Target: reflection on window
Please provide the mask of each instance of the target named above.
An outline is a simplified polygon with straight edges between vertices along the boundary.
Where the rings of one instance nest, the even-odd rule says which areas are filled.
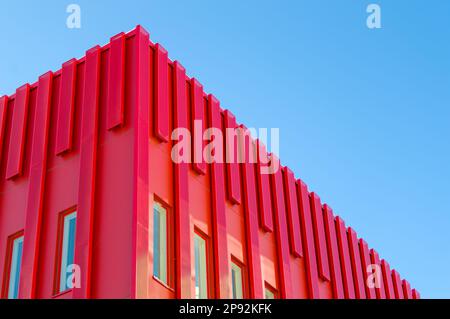
[[[14,239],[13,238],[12,247],[9,278],[8,295],[8,299],[18,299],[19,286],[21,266],[23,249],[23,241],[25,237],[21,236]]]
[[[231,268],[232,288],[232,298],[235,299],[242,299],[243,297],[243,285],[242,270],[240,266],[233,262],[231,262]]]
[[[63,220],[62,241],[61,252],[60,269],[59,288],[59,292],[63,292],[69,289],[73,288],[71,280],[70,282],[73,269],[75,246],[76,218],[77,214],[75,211],[64,216]]]
[[[204,299],[208,298],[208,293],[207,270],[207,250],[206,243],[205,239],[197,234],[194,234],[194,244],[195,266],[195,299]]]
[[[168,279],[167,262],[168,258],[167,243],[167,211],[160,203],[155,203],[153,211],[154,213],[154,231],[153,244],[154,260],[153,275],[157,278],[163,283],[168,284]]]
[[[273,287],[266,283],[265,286],[265,299],[276,299],[276,291]]]

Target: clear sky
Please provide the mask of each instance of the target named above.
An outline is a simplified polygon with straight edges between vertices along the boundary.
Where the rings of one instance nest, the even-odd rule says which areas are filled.
[[[219,1],[196,0],[182,1],[80,1],[2,1],[0,5],[0,94],[11,94],[21,84],[35,82],[39,75],[49,70],[57,70],[63,62],[73,57],[81,57],[91,46],[107,43],[111,36],[141,24],[148,30],[153,41],[162,43],[169,52],[170,57],[181,61],[190,76],[195,76],[203,83],[207,92],[215,94],[221,101],[222,106],[231,109],[239,121],[250,127],[280,127],[282,165],[287,165],[316,192],[384,258],[417,288],[425,298],[450,297],[450,191],[450,0],[387,0]],[[366,27],[366,6],[374,2],[381,6],[382,29],[371,30]],[[66,8],[71,2],[81,5],[81,29],[67,29],[66,24]]]

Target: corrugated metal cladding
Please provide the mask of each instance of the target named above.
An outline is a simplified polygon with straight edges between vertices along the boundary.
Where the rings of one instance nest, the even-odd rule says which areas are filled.
[[[195,120],[203,120],[203,127],[231,128],[240,127],[231,111],[223,110],[214,95],[204,93],[202,85],[195,79],[187,77],[182,64],[169,60],[167,51],[159,44],[150,43],[148,32],[139,26],[130,32],[117,34],[106,46],[90,48],[82,59],[65,62],[59,71],[42,75],[36,83],[19,87],[14,95],[0,97],[0,263],[1,297],[8,297],[11,270],[12,240],[20,234],[24,236],[18,292],[18,298],[186,298],[195,296],[194,232],[205,238],[208,288],[207,295],[212,298],[232,297],[231,262],[241,267],[243,297],[263,298],[268,290],[277,298],[419,298],[419,293],[393,269],[350,228],[299,179],[285,166],[272,175],[260,174],[261,163],[224,164],[199,162],[175,164],[171,159],[171,132],[175,127],[192,128]],[[59,273],[58,264],[61,257],[61,213],[77,211],[73,263],[79,266],[78,286],[60,293],[58,289]],[[154,276],[153,207],[156,201],[166,208],[170,224],[167,233],[168,279],[164,282]],[[380,264],[382,281],[378,288],[368,288],[367,265]],[[265,149],[257,140],[250,144]],[[193,132],[193,139],[198,138],[201,132]]]

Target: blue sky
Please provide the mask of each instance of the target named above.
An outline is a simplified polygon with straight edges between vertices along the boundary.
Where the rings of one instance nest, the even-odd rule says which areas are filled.
[[[214,93],[221,101],[222,106],[231,109],[239,121],[250,127],[280,127],[282,163],[291,167],[297,176],[301,178],[374,248],[420,291],[424,298],[450,298],[450,277],[447,273],[450,263],[450,59],[450,2],[442,0],[386,1],[345,0],[271,1],[147,1],[103,1],[3,1],[0,5],[0,95],[13,93],[23,83],[36,81],[39,75],[49,70],[57,70],[63,62],[73,57],[81,57],[87,49],[97,44],[106,44],[115,33],[129,30],[140,23],[148,30],[153,41],[162,43],[169,52],[170,57],[181,61],[190,76],[195,76],[203,83],[207,92]],[[66,5],[77,2],[81,7],[82,28],[77,30],[66,28]],[[374,2],[381,6],[382,29],[371,30],[366,27],[366,6]]]

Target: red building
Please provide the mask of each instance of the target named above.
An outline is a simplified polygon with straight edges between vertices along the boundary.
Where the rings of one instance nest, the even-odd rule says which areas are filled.
[[[0,97],[0,277],[2,298],[345,298],[419,298],[418,292],[394,270],[350,228],[314,193],[285,166],[271,174],[261,174],[262,163],[225,163],[218,162],[175,163],[170,156],[174,142],[170,136],[174,128],[193,128],[195,120],[202,120],[204,127],[233,128],[238,126],[232,112],[223,110],[214,96],[205,94],[199,81],[187,77],[182,64],[170,61],[163,46],[149,42],[149,35],[141,26],[130,32],[118,34],[106,46],[90,48],[82,59],[65,62],[60,70],[42,75],[36,83],[19,87],[14,95]],[[368,265],[372,265],[379,284],[374,288],[366,283],[372,279]],[[194,140],[202,132],[193,132]],[[253,140],[248,149],[256,146]]]

